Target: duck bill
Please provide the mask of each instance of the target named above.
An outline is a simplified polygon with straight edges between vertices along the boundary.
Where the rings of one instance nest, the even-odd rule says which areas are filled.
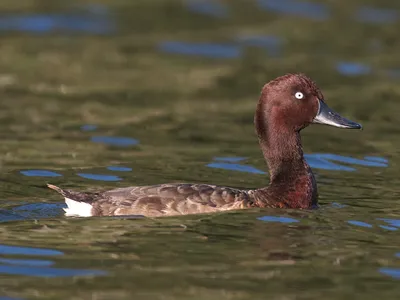
[[[328,107],[323,101],[319,100],[319,110],[317,114],[317,115],[312,122],[312,123],[329,125],[331,126],[348,129],[362,129],[362,126],[360,124],[347,119],[341,116],[337,113]]]

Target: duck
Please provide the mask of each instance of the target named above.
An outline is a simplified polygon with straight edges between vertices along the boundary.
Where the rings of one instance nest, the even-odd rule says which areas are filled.
[[[300,132],[311,124],[323,124],[344,129],[362,129],[362,125],[343,117],[328,106],[321,91],[313,80],[301,73],[290,73],[274,79],[263,85],[254,116],[254,123],[261,151],[268,166],[270,178],[268,186],[252,189],[247,189],[207,184],[173,183],[118,188],[106,191],[92,192],[79,192],[60,188],[52,184],[46,184],[49,188],[55,190],[64,197],[67,208],[64,208],[66,216],[84,217],[103,216],[121,216],[138,215],[148,217],[157,217],[193,214],[205,214],[225,211],[255,208],[273,208],[310,209],[318,207],[318,200],[317,183],[311,168],[304,158]]]

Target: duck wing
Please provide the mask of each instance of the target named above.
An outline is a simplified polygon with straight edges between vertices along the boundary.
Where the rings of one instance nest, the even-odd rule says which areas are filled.
[[[100,193],[84,193],[67,190],[63,190],[58,187],[51,185],[47,185],[51,188],[57,191],[65,197],[68,207],[66,211],[68,215],[78,215],[83,216],[79,209],[86,211],[90,209],[90,216],[109,216],[132,215],[142,215],[154,217],[214,212],[227,210],[240,209],[252,206],[250,191],[226,187],[204,184],[198,184],[179,183],[175,184],[164,184],[148,186],[138,186],[115,189]],[[80,204],[82,208],[78,208],[77,204]],[[74,212],[71,205],[75,205]],[[87,211],[84,216],[88,216]]]

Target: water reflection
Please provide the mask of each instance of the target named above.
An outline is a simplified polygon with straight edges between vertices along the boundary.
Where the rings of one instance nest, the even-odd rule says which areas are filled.
[[[326,5],[321,3],[316,3],[300,1],[292,0],[278,0],[280,1],[272,0],[257,0],[258,6],[263,9],[274,12],[304,17],[316,20],[324,20],[328,19],[330,14]]]
[[[313,168],[318,169],[341,171],[355,171],[355,167],[346,166],[336,163],[337,162],[353,165],[357,165],[371,167],[388,167],[388,160],[384,158],[367,156],[362,159],[358,159],[346,156],[327,153],[314,153],[312,154],[305,154],[304,156],[309,165]],[[205,165],[212,168],[217,168],[236,171],[245,172],[256,174],[265,174],[267,173],[252,166],[242,164],[238,163],[247,159],[244,157],[215,157],[213,162]]]
[[[161,51],[167,53],[180,54],[184,55],[199,56],[211,58],[223,58],[228,59],[237,58],[241,56],[242,50],[239,46],[227,44],[207,43],[194,43],[174,41],[168,41],[159,43],[158,48]]]
[[[132,168],[120,166],[108,166],[107,169],[112,171],[116,171],[125,172],[132,171]]]
[[[282,49],[283,42],[282,38],[275,36],[250,35],[241,35],[237,37],[236,38],[236,42],[240,43],[245,46],[256,47],[264,48],[267,49],[269,55],[276,56],[282,51],[281,47]]]
[[[12,221],[14,217],[14,219],[31,219],[48,218],[55,217],[59,216],[62,211],[62,208],[64,208],[67,206],[63,203],[28,203],[30,204],[25,204],[15,207],[10,210],[12,217],[4,218],[0,215],[0,221]]]
[[[102,136],[94,136],[90,138],[92,142],[99,143],[116,146],[124,147],[136,145],[140,142],[139,141],[133,138],[125,137]]]
[[[299,222],[298,220],[291,218],[287,217],[275,216],[263,216],[256,219],[266,222],[271,222],[288,223],[294,223]]]
[[[27,176],[44,177],[58,177],[63,176],[60,174],[52,171],[44,170],[24,170],[20,171],[21,174]]]
[[[84,124],[86,125],[82,125],[81,128],[82,131],[93,131],[97,129],[97,126],[92,124]]]
[[[368,228],[372,228],[373,227],[372,225],[365,222],[353,220],[350,220],[346,222],[352,225]]]
[[[351,62],[338,62],[336,65],[336,69],[340,74],[348,76],[366,75],[370,73],[371,73],[372,69],[370,66],[364,64]]]
[[[5,254],[12,255],[19,255],[40,256],[53,256],[64,255],[64,253],[56,250],[41,248],[34,248],[26,247],[14,246],[4,245],[0,244],[0,254],[5,255]]]
[[[385,275],[387,275],[395,279],[400,279],[400,269],[396,268],[392,268],[384,267],[386,268],[381,268],[380,267],[379,272]]]
[[[217,1],[207,0],[186,0],[185,4],[188,10],[196,13],[219,18],[224,18],[228,16],[229,14],[228,7],[225,5]]]
[[[119,177],[114,175],[99,174],[85,173],[77,173],[77,175],[83,178],[87,179],[103,181],[119,181],[123,179]]]
[[[380,220],[385,222],[391,226],[394,227],[399,227],[400,229],[400,219],[395,219],[383,218],[379,218],[376,220]]]
[[[37,259],[23,259],[9,258],[11,259],[0,258],[0,274],[21,275],[39,277],[59,277],[82,276],[106,275],[107,273],[103,271],[97,270],[73,269],[51,267],[54,263],[54,261]],[[0,243],[0,255],[7,255],[46,256],[60,256],[65,254],[57,250],[47,249],[16,246],[2,245]]]
[[[399,18],[399,14],[397,11],[388,9],[381,9],[370,7],[362,7],[357,10],[356,15],[356,19],[361,22],[378,24],[382,24],[395,23]]]
[[[115,25],[110,18],[106,7],[101,7],[97,5],[95,10],[95,6],[89,6],[88,8],[89,13],[84,11],[67,13],[51,14],[16,14],[2,15],[0,18],[0,30],[7,31],[14,31],[27,32],[39,34],[49,33],[57,31],[62,31],[78,33],[103,34],[109,34],[115,31]]]

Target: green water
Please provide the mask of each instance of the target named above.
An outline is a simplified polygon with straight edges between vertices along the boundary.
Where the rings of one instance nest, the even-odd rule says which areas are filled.
[[[22,270],[0,260],[0,295],[21,299],[365,299],[398,299],[400,271],[399,204],[399,150],[400,77],[389,76],[387,70],[400,68],[398,23],[369,24],[355,21],[354,11],[366,1],[321,1],[330,8],[330,18],[324,21],[264,11],[255,5],[256,1],[220,1],[231,8],[226,19],[190,12],[179,0],[102,1],[97,2],[108,8],[109,18],[115,22],[115,31],[103,35],[63,32],[37,34],[2,31],[0,46],[0,140],[0,245],[52,249],[62,251],[58,256],[3,253],[0,246],[0,259],[25,259],[52,261],[51,269],[93,270],[92,275],[43,277],[46,269],[28,267]],[[278,75],[301,71],[311,76],[321,88],[328,104],[344,116],[364,125],[364,131],[348,131],[322,126],[312,126],[302,131],[305,154],[327,153],[362,159],[366,156],[375,156],[389,160],[380,167],[336,162],[340,166],[351,167],[353,171],[313,168],[318,180],[321,209],[313,211],[278,210],[251,210],[239,212],[157,219],[69,218],[62,216],[61,197],[44,187],[47,182],[78,190],[91,190],[168,182],[201,182],[251,188],[267,185],[269,175],[207,167],[215,157],[246,157],[241,163],[267,172],[253,128],[253,115],[262,85]],[[274,35],[284,39],[275,56],[260,47],[244,47],[239,58],[220,59],[165,53],[157,49],[158,42],[169,41],[231,43],[237,34]],[[22,3],[3,1],[0,8],[5,13],[57,13],[91,3],[87,1],[75,1],[70,4],[54,1],[29,1]],[[370,65],[373,71],[365,75],[345,76],[334,69],[337,61],[348,61]],[[107,145],[91,142],[93,136],[137,138],[139,144],[125,147]],[[79,177],[78,173],[86,173],[119,176],[119,181],[92,180]],[[58,177],[25,176],[21,171],[48,170],[63,175]],[[367,1],[376,7],[400,10],[397,1]],[[123,166],[133,169],[126,172],[108,171],[107,166]],[[81,130],[81,125],[96,124],[94,131]],[[266,216],[280,218],[267,222],[258,219]],[[392,276],[383,273],[382,268],[389,268]]]

